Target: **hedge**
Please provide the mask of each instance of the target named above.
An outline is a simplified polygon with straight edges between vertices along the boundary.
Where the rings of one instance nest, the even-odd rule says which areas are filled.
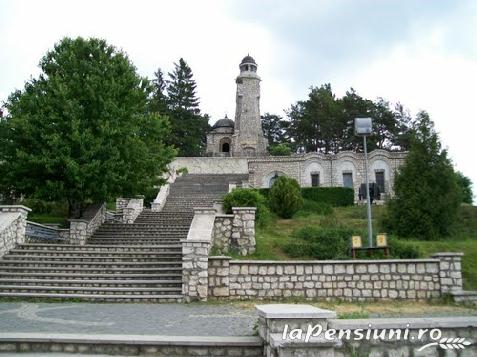
[[[302,197],[305,199],[328,204],[335,207],[338,206],[349,206],[354,204],[354,191],[352,188],[338,187],[305,187],[301,189]],[[258,190],[262,195],[268,198],[270,188],[262,188]]]

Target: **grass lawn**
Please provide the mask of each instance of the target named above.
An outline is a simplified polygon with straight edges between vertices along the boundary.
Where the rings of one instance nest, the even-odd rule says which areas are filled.
[[[335,208],[332,215],[325,216],[300,212],[291,219],[275,219],[266,227],[256,227],[256,239],[257,249],[254,254],[246,257],[234,256],[239,259],[281,260],[290,259],[282,248],[289,240],[293,239],[291,235],[294,230],[309,225],[324,225],[328,226],[341,225],[365,231],[367,225],[366,220],[366,206],[353,206]],[[467,206],[461,206],[460,211],[458,225],[451,236],[438,241],[425,241],[407,240],[419,247],[423,257],[427,257],[436,252],[464,252],[462,271],[464,278],[464,288],[470,290],[477,290],[477,207]],[[375,233],[380,232],[379,220],[387,207],[381,206],[373,206],[373,229]]]
[[[439,300],[435,301],[420,301],[390,300],[363,302],[348,302],[337,300],[326,301],[316,300],[309,300],[295,298],[279,300],[280,303],[290,303],[307,304],[330,310],[336,311],[338,318],[343,319],[353,319],[379,317],[411,317],[454,316],[462,316],[477,315],[477,309],[475,306],[458,304],[450,301]],[[274,300],[258,300],[236,301],[227,302],[211,300],[205,304],[228,304],[246,309],[254,309],[256,305],[275,303],[278,301]]]

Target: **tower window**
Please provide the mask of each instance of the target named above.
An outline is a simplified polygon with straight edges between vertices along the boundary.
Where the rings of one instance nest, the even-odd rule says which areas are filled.
[[[222,144],[222,150],[220,151],[224,152],[228,152],[226,153],[230,152],[230,144],[226,142]]]

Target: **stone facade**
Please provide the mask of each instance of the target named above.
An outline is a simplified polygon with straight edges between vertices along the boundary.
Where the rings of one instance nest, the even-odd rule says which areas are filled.
[[[355,193],[355,200],[358,200],[359,186],[365,182],[365,168],[364,157],[363,153],[347,152],[341,152],[335,155],[326,155],[318,153],[310,153],[285,157],[235,158],[214,157],[196,158],[177,158],[170,166],[175,168],[186,167],[191,174],[211,174],[228,173],[249,174],[249,186],[257,188],[269,188],[274,177],[284,175],[296,179],[302,187],[310,187],[312,183],[311,175],[318,175],[320,187],[344,187],[344,174],[351,178],[351,185]],[[369,164],[368,173],[370,182],[376,182],[378,173],[384,178],[384,198],[392,196],[394,192],[394,181],[395,173],[404,162],[407,153],[401,152],[391,152],[383,150],[375,150],[368,154]]]
[[[11,249],[15,247],[16,244],[20,244],[25,242],[25,233],[28,213],[31,209],[27,207],[19,205],[13,205],[9,206],[0,206],[0,258]]]
[[[260,110],[260,78],[257,74],[257,65],[254,59],[249,56],[245,56],[239,66],[240,73],[236,80],[237,87],[236,94],[236,103],[235,122],[227,117],[216,122],[207,137],[207,156],[214,156],[251,157],[264,156],[268,154],[267,150],[268,142],[263,134],[261,123]]]
[[[448,255],[436,259],[362,260],[328,261],[253,261],[231,260],[226,257],[210,257],[208,274],[209,288],[209,296],[213,298],[213,292],[218,288],[221,293],[219,298],[227,297],[231,299],[254,299],[300,297],[312,299],[317,298],[326,298],[359,301],[385,299],[409,299],[414,300],[439,298],[442,294],[441,288],[442,284],[447,284],[447,272],[451,272],[454,277],[461,271],[457,263],[451,271],[444,263],[448,261]]]
[[[231,239],[232,231],[232,226],[234,219],[234,214],[223,214],[221,215],[216,215],[214,223],[213,240],[213,247],[221,254],[225,254],[229,252],[230,248]]]
[[[103,204],[98,206],[93,206],[88,209],[89,212],[86,214],[84,218],[76,219],[70,219],[70,224],[69,243],[72,244],[84,245],[89,237],[106,221],[106,206],[107,205]]]

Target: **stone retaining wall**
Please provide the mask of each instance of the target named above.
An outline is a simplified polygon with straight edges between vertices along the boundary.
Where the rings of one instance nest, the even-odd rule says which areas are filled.
[[[449,292],[448,276],[456,276],[452,282],[454,291],[462,290],[462,279],[457,277],[460,273],[460,261],[461,255],[453,253],[438,253],[437,258],[425,259],[318,261],[268,261],[232,260],[228,257],[209,257],[208,277],[209,285],[209,297],[239,299],[285,298],[290,297],[319,298],[328,298],[348,300],[401,299],[428,299],[437,298]],[[445,264],[452,257],[452,266]]]

